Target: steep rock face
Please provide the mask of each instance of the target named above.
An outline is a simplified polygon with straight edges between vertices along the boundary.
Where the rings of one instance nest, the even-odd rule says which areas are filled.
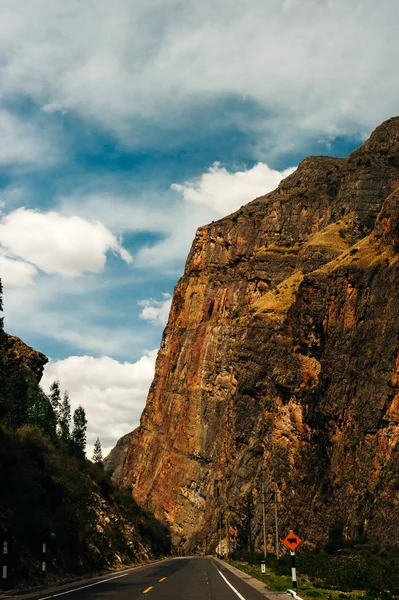
[[[122,482],[122,472],[124,463],[134,432],[130,432],[119,439],[116,445],[104,459],[103,462],[105,471],[111,474],[112,481],[119,486]]]
[[[231,538],[244,535],[248,497],[253,501],[252,533],[260,540],[261,505],[259,492],[262,480],[269,489],[276,483],[280,491],[281,532],[290,527],[315,546],[327,542],[330,528],[338,528],[347,539],[366,534],[381,540],[389,534],[399,536],[399,301],[399,117],[383,123],[365,144],[345,159],[309,157],[273,192],[250,203],[236,213],[198,230],[182,278],[176,287],[168,324],[164,333],[153,382],[139,428],[135,431],[123,466],[123,482],[133,486],[133,496],[171,526],[175,540],[188,549],[216,546],[217,521],[222,514],[229,520]],[[272,506],[267,507],[269,540],[272,545]]]

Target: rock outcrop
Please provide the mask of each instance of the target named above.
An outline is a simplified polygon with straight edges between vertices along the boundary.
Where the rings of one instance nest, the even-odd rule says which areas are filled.
[[[6,334],[5,338],[4,359],[4,363],[8,373],[13,373],[19,370],[21,370],[33,376],[39,383],[42,377],[44,368],[48,361],[48,358],[42,353],[25,344],[20,338]]]
[[[255,539],[261,540],[261,482],[269,489],[278,484],[282,533],[292,528],[311,545],[320,546],[327,542],[332,529],[347,539],[366,535],[381,541],[399,533],[399,117],[382,124],[363,145],[346,158],[308,157],[275,191],[244,206],[238,212],[198,230],[183,275],[175,289],[171,311],[158,356],[155,375],[139,428],[134,432],[123,468],[124,485],[133,485],[133,497],[171,527],[175,541],[187,549],[216,547],[218,518],[228,519],[231,538],[242,542],[247,522],[247,502],[252,502],[252,528]],[[272,505],[267,506],[269,543],[272,547]]]
[[[105,471],[110,474],[114,484],[120,486],[123,480],[123,467],[126,456],[129,449],[134,432],[130,432],[119,439],[116,445],[106,457],[104,458],[103,463]]]

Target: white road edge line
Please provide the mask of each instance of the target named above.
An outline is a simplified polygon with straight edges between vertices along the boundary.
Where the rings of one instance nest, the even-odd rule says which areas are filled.
[[[40,600],[49,600],[52,598],[72,593],[91,587],[98,585],[129,575],[131,573],[125,573],[120,575],[116,576],[90,584],[81,587],[66,591],[55,594],[38,599]]]
[[[216,569],[218,572],[228,585],[240,599],[241,600],[246,600],[233,586],[227,579],[219,570],[216,566]]]

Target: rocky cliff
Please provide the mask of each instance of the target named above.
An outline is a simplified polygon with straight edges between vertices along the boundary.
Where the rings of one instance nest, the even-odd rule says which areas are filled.
[[[103,463],[105,471],[112,476],[112,481],[117,485],[121,485],[123,481],[123,466],[127,453],[129,449],[133,433],[132,431],[119,439],[116,445],[106,457],[104,458]]]
[[[8,557],[7,584],[9,588],[30,586],[42,580],[40,551],[43,541],[47,543],[47,576],[49,581],[65,580],[65,576],[88,574],[106,568],[145,561],[170,552],[170,535],[166,527],[155,520],[152,514],[137,506],[128,491],[114,488],[101,466],[90,463],[73,440],[57,435],[56,428],[57,419],[49,401],[40,388],[39,384],[47,357],[27,345],[18,338],[4,333],[0,319],[0,547],[7,541],[9,549]]]
[[[278,484],[282,535],[291,527],[311,545],[319,546],[327,542],[332,529],[347,539],[365,535],[382,541],[399,533],[399,117],[382,124],[370,138],[347,158],[309,157],[272,193],[254,200],[236,213],[198,230],[184,272],[175,290],[169,320],[163,336],[154,378],[139,428],[134,433],[123,467],[123,483],[133,486],[134,498],[171,526],[175,540],[187,549],[216,547],[218,518],[222,515],[229,521],[231,538],[241,538],[247,524],[247,503],[252,504],[252,532],[258,542],[261,537],[261,482],[269,489]],[[267,504],[268,545],[272,546],[272,505]]]
[[[32,375],[40,383],[44,368],[48,361],[48,358],[42,353],[25,344],[20,338],[5,334],[4,355],[4,363],[8,373],[14,373],[21,370],[25,373]]]

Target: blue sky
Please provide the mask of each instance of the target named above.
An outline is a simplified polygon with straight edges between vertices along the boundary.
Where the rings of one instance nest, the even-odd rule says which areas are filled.
[[[137,425],[151,379],[156,355],[174,287],[182,271],[196,227],[228,214],[255,197],[272,190],[307,154],[347,155],[383,120],[398,113],[399,81],[396,75],[399,44],[396,33],[399,5],[391,0],[278,0],[226,1],[134,0],[0,0],[0,273],[4,287],[5,328],[50,357],[42,386],[59,377],[75,405],[83,403],[89,416],[89,445],[99,435],[106,450]]]

